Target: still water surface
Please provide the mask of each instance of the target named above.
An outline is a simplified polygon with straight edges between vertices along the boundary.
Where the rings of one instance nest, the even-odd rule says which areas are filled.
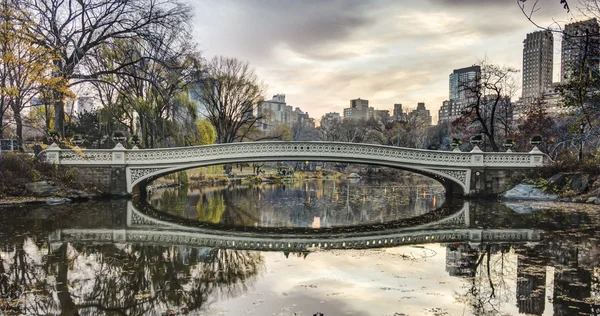
[[[404,185],[399,181],[362,182],[355,183],[312,181],[281,185],[211,187],[199,189],[168,189],[156,191],[150,201],[151,207],[121,200],[54,206],[38,206],[0,209],[0,315],[163,315],[178,314],[203,315],[312,315],[318,312],[328,315],[595,315],[600,307],[599,284],[599,207],[567,204],[473,202],[453,201],[440,208],[443,198],[437,187],[420,181],[418,190]]]

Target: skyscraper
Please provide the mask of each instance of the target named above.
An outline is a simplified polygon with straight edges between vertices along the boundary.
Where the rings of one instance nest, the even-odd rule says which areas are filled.
[[[481,77],[481,67],[476,65],[464,68],[456,69],[449,76],[449,100],[444,101],[442,106],[440,109],[438,119],[438,123],[447,122],[452,122],[461,116],[463,110],[472,100],[474,93],[470,91],[469,87],[473,87],[477,84]]]
[[[561,51],[561,82],[568,81],[572,73],[578,69],[583,65],[587,68],[598,70],[598,56],[600,53],[600,38],[596,35],[599,33],[600,27],[595,17],[591,19],[572,23],[566,25],[564,30]]]
[[[480,80],[481,76],[481,67],[477,65],[472,66],[464,68],[456,69],[449,76],[449,100],[454,101],[458,104],[464,105],[468,104],[470,98],[472,98],[472,94],[469,90],[469,87],[474,86]]]
[[[536,98],[540,97],[543,93],[552,88],[553,50],[553,38],[552,31],[539,31],[527,34],[526,38],[523,43],[523,66],[522,89],[522,98],[525,100],[525,104],[528,104]]]
[[[408,119],[417,123],[418,123],[418,125],[422,127],[431,125],[432,121],[432,118],[430,114],[430,111],[426,109],[425,104],[426,103],[420,102],[419,102],[416,109],[415,109],[409,113],[408,114]]]
[[[374,111],[373,107],[369,107],[369,101],[360,98],[356,99],[350,100],[350,108],[345,108],[343,114],[345,119],[365,120],[373,117]]]
[[[400,121],[404,120],[404,115],[402,107],[402,104],[398,103],[396,103],[395,105],[394,103],[393,115],[396,120],[400,120]]]

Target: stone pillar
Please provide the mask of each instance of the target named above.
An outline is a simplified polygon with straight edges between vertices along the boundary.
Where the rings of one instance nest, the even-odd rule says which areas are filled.
[[[543,159],[544,155],[543,152],[538,149],[537,146],[533,146],[535,147],[528,153],[531,155],[530,159],[532,166],[542,166],[543,164]]]
[[[118,144],[112,149],[112,161],[113,165],[124,165],[125,163],[125,153],[127,149],[123,147],[120,143],[116,143]]]
[[[46,162],[54,164],[60,164],[60,153],[61,149],[59,147],[56,143],[52,143],[46,150]]]
[[[126,162],[125,160],[126,154],[127,149],[123,147],[120,143],[116,143],[118,144],[112,149],[112,159],[111,174],[110,189],[110,193],[114,195],[127,195],[127,183],[125,166]]]
[[[484,153],[476,144],[471,151],[471,164],[472,168],[471,171],[470,192],[467,193],[470,195],[474,195],[481,194],[485,192],[485,181],[484,158]]]

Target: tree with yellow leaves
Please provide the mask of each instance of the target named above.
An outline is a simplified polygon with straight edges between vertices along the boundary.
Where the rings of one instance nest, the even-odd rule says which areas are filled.
[[[32,39],[29,26],[24,17],[26,13],[10,0],[2,0],[0,7],[0,106],[5,111],[0,111],[0,115],[11,110],[16,130],[17,139],[22,143],[23,137],[23,110],[31,105],[32,99],[39,95],[43,87],[62,91],[67,96],[69,92],[64,81],[60,78],[51,77],[52,67],[52,60],[56,57],[53,53],[44,47],[37,45]]]

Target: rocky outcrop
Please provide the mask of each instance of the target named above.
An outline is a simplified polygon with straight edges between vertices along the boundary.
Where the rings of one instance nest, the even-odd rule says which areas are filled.
[[[589,176],[586,174],[580,173],[576,173],[572,175],[570,185],[570,189],[575,192],[579,194],[585,192],[588,188],[590,183]]]
[[[32,195],[36,197],[46,197],[53,196],[60,192],[61,188],[51,181],[39,181],[37,182],[28,183],[25,185],[28,192]]]
[[[501,198],[507,200],[524,200],[547,201],[557,201],[559,197],[555,194],[551,194],[545,193],[540,189],[530,184],[520,184],[509,190],[500,195]]]
[[[553,188],[559,188],[563,187],[566,183],[567,178],[565,173],[561,172],[554,175],[548,179],[548,185]]]

